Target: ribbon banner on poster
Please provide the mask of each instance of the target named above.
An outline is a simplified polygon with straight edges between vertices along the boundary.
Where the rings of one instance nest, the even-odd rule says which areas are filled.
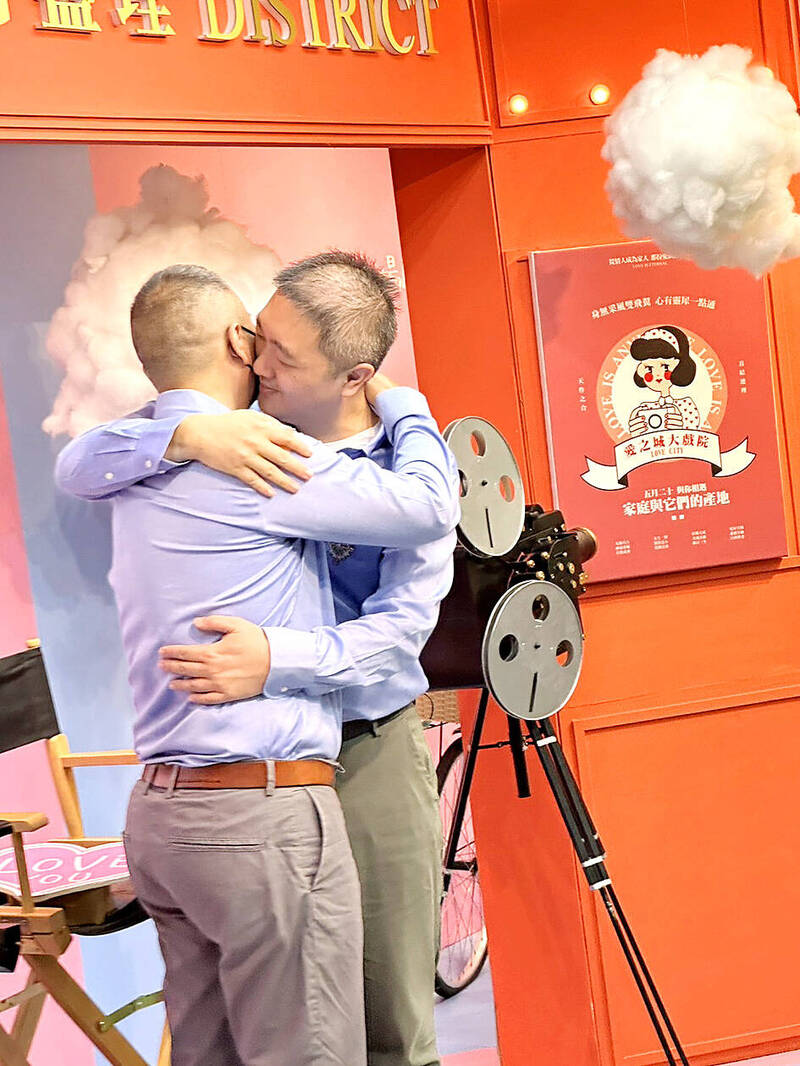
[[[306,49],[323,49],[361,53],[430,56],[437,54],[431,12],[439,7],[439,0],[353,0],[346,4],[336,0],[232,0],[197,0],[198,38],[202,41],[222,43],[236,40],[280,48],[296,44]],[[178,34],[177,21],[171,8],[157,0],[38,0],[40,19],[36,26],[37,30],[76,34],[96,34],[106,30],[121,29],[136,38],[168,38]],[[0,0],[0,28],[11,21],[17,8],[30,6],[30,0]],[[101,20],[104,14],[109,21],[105,26]]]
[[[628,474],[651,463],[674,459],[686,459],[709,463],[712,477],[731,477],[744,471],[756,458],[755,454],[748,451],[748,439],[743,440],[737,447],[721,453],[719,437],[712,433],[647,434],[618,444],[614,450],[615,466],[604,465],[586,457],[587,469],[581,476],[585,482],[595,488],[607,491],[614,491],[628,488]]]

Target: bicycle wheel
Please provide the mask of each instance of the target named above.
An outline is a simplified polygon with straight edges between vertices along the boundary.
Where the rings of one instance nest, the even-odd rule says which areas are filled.
[[[442,903],[441,916],[440,949],[435,978],[435,990],[440,997],[448,998],[463,990],[478,976],[486,960],[488,947],[479,879],[471,809],[468,801],[459,837],[455,862],[450,874],[449,884]],[[457,737],[445,751],[437,766],[437,782],[445,850],[453,819],[465,762],[462,740]]]

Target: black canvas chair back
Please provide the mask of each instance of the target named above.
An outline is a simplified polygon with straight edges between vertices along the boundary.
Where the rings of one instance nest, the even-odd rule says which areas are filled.
[[[0,659],[0,754],[40,740],[49,739],[60,732],[42,656],[41,649],[37,647]]]
[[[106,890],[91,888],[48,899],[45,904],[25,913],[13,902],[0,908],[0,932],[11,938],[6,954],[6,970],[13,970],[19,952],[32,970],[26,991],[0,1003],[0,1014],[12,1003],[21,1006],[10,1032],[0,1027],[0,1066],[5,1062],[25,1065],[46,994],[51,994],[111,1064],[118,1066],[147,1066],[146,1062],[116,1029],[116,1022],[160,999],[162,994],[141,997],[106,1018],[59,962],[70,935],[99,936],[129,928],[148,919],[127,881]],[[39,741],[46,741],[52,771],[59,771],[56,786],[66,823],[65,796],[80,818],[78,800],[72,775],[74,765],[128,765],[133,752],[70,753],[67,740],[60,732],[40,647],[34,648],[0,659],[0,754]],[[0,814],[0,829],[16,826],[19,834],[47,823],[43,815]],[[19,931],[35,920],[48,935],[34,946]],[[170,1066],[169,1030],[165,1026],[158,1066]],[[104,754],[109,758],[104,762],[97,757]],[[0,970],[3,966],[3,954],[0,950]]]

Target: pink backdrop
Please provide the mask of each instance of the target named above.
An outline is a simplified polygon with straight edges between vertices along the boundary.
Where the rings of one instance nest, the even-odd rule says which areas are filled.
[[[0,380],[0,485],[2,489],[2,505],[0,509],[0,603],[4,604],[0,616],[0,657],[24,650],[26,640],[36,636],[36,625],[21,523],[2,386]]]
[[[284,263],[332,246],[364,251],[402,280],[402,263],[388,153],[379,149],[202,148],[188,147],[96,146],[87,149],[97,209],[103,213],[139,200],[139,175],[149,167],[162,162],[189,176],[205,175],[211,206],[246,227],[251,240],[268,245]],[[37,632],[11,457],[3,396],[0,390],[0,484],[2,488],[0,528],[0,655],[20,651]],[[0,810],[44,810],[52,823],[33,839],[65,835],[42,744],[0,756]],[[91,1066],[94,1060],[90,1046],[53,1003],[48,1005],[30,1057],[34,1066]],[[403,292],[398,340],[386,363],[386,371],[401,383],[416,384],[409,320]],[[0,977],[0,998],[10,994],[25,980],[26,965],[21,964],[16,975]],[[65,957],[70,971],[83,983],[80,949],[74,942]],[[4,1028],[13,1021],[11,1011],[0,1018]]]
[[[140,175],[149,167],[162,162],[189,176],[205,175],[211,206],[218,208],[223,215],[245,226],[252,241],[270,246],[284,264],[330,247],[361,251],[373,257],[380,268],[396,270],[402,283],[402,261],[388,151],[384,149],[245,147],[205,148],[190,146],[91,146],[89,153],[98,210],[104,212],[138,201]],[[417,385],[406,298],[403,290],[398,339],[385,363],[386,372],[403,384]]]
[[[24,650],[26,640],[36,637],[37,632],[15,482],[2,387],[0,382],[0,485],[2,489],[2,506],[0,512],[0,655],[4,656]],[[0,754],[0,811],[44,810],[51,819],[51,825],[26,839],[39,840],[66,834],[49,770],[43,743],[38,743],[17,751]],[[90,1045],[54,1004],[48,1001],[32,1048],[31,1061],[34,1066],[53,1066],[56,1062],[74,1066],[92,1066],[93,1057]],[[0,975],[0,998],[10,995],[26,982],[28,967],[20,962],[15,975]],[[83,985],[83,975],[79,945],[74,941],[63,958],[68,970]],[[0,1024],[10,1029],[15,1011],[0,1015]]]

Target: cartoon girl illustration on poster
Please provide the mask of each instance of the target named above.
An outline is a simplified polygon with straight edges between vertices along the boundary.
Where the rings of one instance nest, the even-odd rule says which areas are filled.
[[[639,388],[650,390],[656,396],[637,405],[629,417],[629,432],[634,436],[666,430],[701,428],[701,416],[695,403],[689,396],[679,397],[673,396],[673,387],[688,387],[694,381],[697,369],[686,333],[675,326],[663,325],[646,331],[631,342],[630,354],[638,364],[634,372],[634,381]]]

